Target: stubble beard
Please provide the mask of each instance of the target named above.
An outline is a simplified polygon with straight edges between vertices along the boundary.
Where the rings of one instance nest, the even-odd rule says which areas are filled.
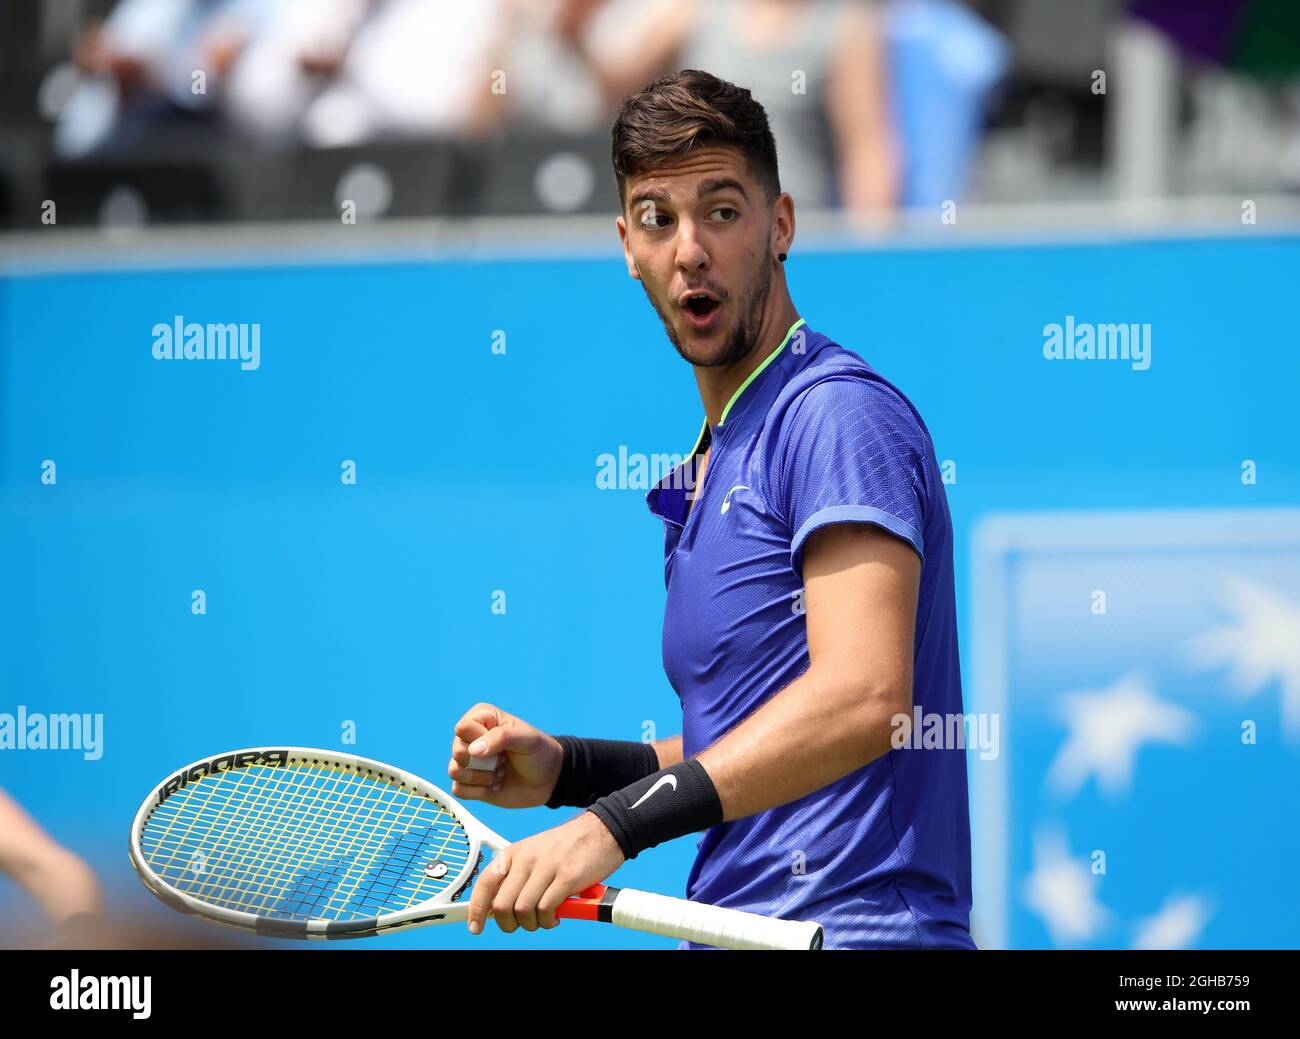
[[[668,338],[683,359],[696,367],[726,367],[737,363],[749,355],[756,346],[763,313],[770,293],[776,263],[770,253],[765,253],[764,262],[745,306],[741,307],[741,316],[726,340],[720,353],[711,359],[701,358],[691,354],[678,337],[664,307],[652,295],[643,280],[642,287],[661,320]]]

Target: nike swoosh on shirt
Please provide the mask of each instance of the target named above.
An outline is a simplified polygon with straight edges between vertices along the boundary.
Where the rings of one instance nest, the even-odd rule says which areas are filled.
[[[666,785],[671,786],[675,791],[677,784],[676,776],[671,774],[661,778],[648,790],[630,807],[633,809],[637,807],[655,794],[658,790]]]

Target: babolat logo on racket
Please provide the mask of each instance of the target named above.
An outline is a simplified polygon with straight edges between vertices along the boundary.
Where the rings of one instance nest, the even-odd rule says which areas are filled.
[[[158,802],[160,803],[189,783],[197,781],[208,775],[253,765],[282,766],[287,762],[289,754],[288,750],[259,750],[221,756],[198,764],[175,776],[160,788],[158,794]]]

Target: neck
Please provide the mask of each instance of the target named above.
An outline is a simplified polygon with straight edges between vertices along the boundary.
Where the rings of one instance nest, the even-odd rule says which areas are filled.
[[[723,412],[739,388],[782,342],[793,323],[800,318],[787,292],[781,291],[778,298],[777,285],[773,284],[772,294],[762,316],[755,340],[749,353],[739,361],[726,367],[693,367],[709,426],[716,426],[721,420]]]

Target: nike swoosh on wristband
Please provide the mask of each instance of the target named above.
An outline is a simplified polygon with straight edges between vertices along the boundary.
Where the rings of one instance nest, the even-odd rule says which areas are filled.
[[[675,792],[677,785],[677,780],[676,776],[671,774],[663,777],[654,784],[638,801],[631,805],[629,810],[634,809],[643,803],[660,789],[666,785],[671,786]]]

